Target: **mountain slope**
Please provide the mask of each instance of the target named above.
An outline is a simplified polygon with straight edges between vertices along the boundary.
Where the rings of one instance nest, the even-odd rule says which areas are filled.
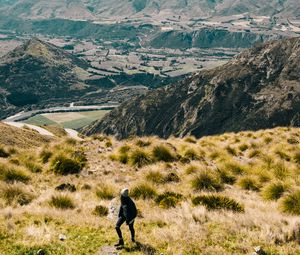
[[[222,16],[239,14],[248,12],[252,14],[294,18],[292,17],[299,17],[300,2],[296,0],[288,0],[284,1],[278,0],[273,0],[266,2],[255,0],[210,0],[212,1],[202,0],[125,0],[121,1],[117,0],[103,0],[99,1],[89,0],[78,0],[72,1],[66,0],[56,1],[34,0],[16,0],[10,1],[4,0],[0,0],[0,9],[3,13],[24,18],[36,18],[34,19],[51,18],[82,19],[114,18],[118,19],[130,16],[153,15],[161,15],[161,17],[171,17],[175,15],[180,15],[188,17],[193,17]]]
[[[0,113],[12,111],[18,107],[34,104],[44,103],[55,98],[63,100],[63,98],[75,96],[83,91],[88,89],[84,81],[88,74],[85,70],[88,66],[86,62],[81,60],[53,45],[43,42],[35,38],[28,41],[23,45],[4,56],[0,58],[0,85],[1,95],[0,99],[2,103],[0,107]]]
[[[170,135],[183,136],[190,134],[199,137],[206,135],[222,133],[226,131],[253,130],[278,126],[300,126],[300,38],[293,38],[288,40],[270,42],[245,51],[227,64],[215,69],[203,71],[188,78],[180,83],[153,91],[132,101],[127,102],[114,110],[102,120],[86,128],[84,132],[89,135],[100,132],[115,135],[119,138],[126,138],[132,135],[157,135],[161,137],[169,137]]]

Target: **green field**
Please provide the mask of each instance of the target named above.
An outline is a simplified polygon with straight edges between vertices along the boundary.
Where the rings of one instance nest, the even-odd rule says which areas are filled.
[[[106,114],[110,111],[107,110],[101,110],[97,111],[91,111],[75,112],[53,113],[41,114],[34,116],[30,118],[23,122],[29,124],[42,126],[45,125],[55,125],[60,126],[65,128],[78,129],[90,124],[91,123],[95,121],[103,118],[105,114]]]

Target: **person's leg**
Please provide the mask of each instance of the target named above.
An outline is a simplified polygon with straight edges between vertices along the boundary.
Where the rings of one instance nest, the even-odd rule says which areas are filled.
[[[122,224],[126,221],[126,219],[122,217],[120,217],[117,222],[116,225],[116,227],[115,228],[119,238],[119,242],[115,245],[118,246],[124,245],[124,243],[122,235],[121,228]]]
[[[134,224],[134,220],[129,224],[129,228],[131,233],[131,238],[132,242],[135,242],[135,233]]]

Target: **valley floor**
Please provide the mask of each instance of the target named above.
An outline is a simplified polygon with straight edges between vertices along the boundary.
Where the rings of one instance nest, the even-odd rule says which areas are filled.
[[[68,138],[61,138],[46,142],[41,146],[36,146],[24,149],[6,145],[0,146],[0,255],[23,254],[36,254],[41,248],[48,254],[99,254],[102,246],[112,245],[118,240],[114,229],[119,192],[124,186],[129,188],[139,210],[136,226],[138,244],[131,243],[127,226],[122,227],[126,244],[119,254],[181,254],[185,255],[198,254],[253,254],[254,247],[261,246],[267,254],[300,255],[300,195],[299,191],[300,177],[300,128],[277,128],[276,129],[253,132],[230,133],[219,136],[205,137],[198,140],[192,137],[163,140],[156,137],[135,138],[119,142],[113,138],[99,135],[79,141]],[[62,192],[55,188],[62,184],[68,184]]]

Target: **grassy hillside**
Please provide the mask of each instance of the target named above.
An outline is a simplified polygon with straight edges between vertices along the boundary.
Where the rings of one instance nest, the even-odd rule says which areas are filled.
[[[45,138],[45,137],[40,135],[36,132],[32,130],[28,129],[21,129],[13,127],[10,126],[3,123],[0,123],[0,145],[3,146],[9,146],[19,148],[23,148],[38,147],[45,144],[46,143],[50,142],[49,138]]]
[[[299,242],[300,238],[300,192],[299,188],[300,152],[300,129],[278,128],[255,132],[230,133],[219,136],[205,137],[199,140],[191,137],[164,140],[153,137],[135,138],[123,141],[117,141],[111,137],[97,136],[78,142],[70,139],[57,141],[39,148],[25,150],[17,148],[0,160],[0,254],[35,254],[39,249],[43,249],[49,254],[97,254],[103,245],[110,245],[118,240],[114,230],[115,217],[110,208],[114,208],[118,203],[118,192],[124,187],[129,187],[139,209],[139,216],[136,222],[138,245],[129,243],[129,231],[124,227],[126,246],[119,254],[251,254],[256,246],[262,246],[267,254],[300,254]],[[60,191],[55,188],[61,184],[72,184],[66,186],[67,191]],[[59,241],[59,234],[65,235],[67,240]]]

